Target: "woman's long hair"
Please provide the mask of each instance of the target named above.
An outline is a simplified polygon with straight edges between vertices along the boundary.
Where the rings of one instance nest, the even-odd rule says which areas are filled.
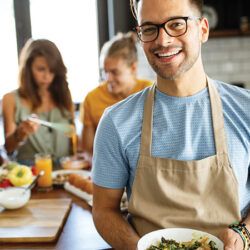
[[[30,39],[26,43],[21,52],[19,62],[19,89],[18,89],[20,96],[29,101],[31,104],[32,111],[35,111],[41,104],[41,99],[38,93],[38,88],[33,77],[31,67],[34,59],[41,56],[45,58],[51,71],[55,74],[53,81],[49,88],[52,98],[56,106],[59,108],[63,115],[65,110],[69,111],[73,118],[73,104],[66,76],[67,70],[65,66],[60,52],[55,44],[49,40],[43,39],[34,40]]]

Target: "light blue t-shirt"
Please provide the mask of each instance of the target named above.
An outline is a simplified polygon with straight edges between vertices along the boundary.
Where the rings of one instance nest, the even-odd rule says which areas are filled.
[[[211,108],[208,90],[207,88],[192,96],[186,97],[177,97],[169,96],[156,89],[153,119],[152,146],[152,157],[169,158],[180,160],[199,160],[215,154],[215,149],[211,115]],[[131,96],[107,109],[104,114],[99,124],[96,134],[94,146],[93,169],[93,180],[95,184],[103,187],[117,189],[127,187],[128,197],[130,197],[137,164],[139,157],[139,153],[144,102],[148,92],[148,88],[140,92]],[[240,207],[242,211],[250,202],[250,177],[249,173],[250,161],[250,91],[227,84],[221,82],[215,81],[215,85],[219,92],[222,100],[224,120],[230,161],[237,178],[239,186]]]

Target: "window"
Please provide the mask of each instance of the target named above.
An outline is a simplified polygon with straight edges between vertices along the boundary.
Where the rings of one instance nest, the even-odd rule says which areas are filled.
[[[97,20],[96,1],[92,0],[30,0],[30,8],[32,32],[32,36],[34,39],[45,38],[54,42],[58,47],[63,57],[66,66],[68,70],[68,79],[69,85],[74,102],[82,102],[85,94],[98,85],[99,79],[98,48],[98,39]]]
[[[17,88],[18,84],[17,85],[18,73],[18,61],[17,48],[16,35],[14,15],[13,6],[13,1],[7,0],[0,0],[0,32],[1,36],[0,45],[0,66],[1,72],[0,79],[0,98],[2,99],[3,95],[8,92],[12,90]]]

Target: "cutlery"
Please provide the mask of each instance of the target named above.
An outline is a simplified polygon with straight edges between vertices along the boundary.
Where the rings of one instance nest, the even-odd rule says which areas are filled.
[[[44,126],[60,131],[68,135],[72,135],[74,132],[74,126],[69,124],[60,123],[50,122],[43,120],[40,119],[36,117],[30,116],[29,115],[28,120]]]
[[[28,190],[30,189],[31,190],[35,185],[39,177],[43,176],[45,172],[46,171],[41,170],[39,173],[34,179],[30,185],[24,188],[24,193]]]

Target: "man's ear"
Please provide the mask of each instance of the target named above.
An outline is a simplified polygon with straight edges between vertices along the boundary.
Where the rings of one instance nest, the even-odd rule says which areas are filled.
[[[209,34],[209,24],[207,18],[202,18],[201,22],[200,26],[201,24],[201,29],[200,38],[202,43],[204,43],[208,40]]]

